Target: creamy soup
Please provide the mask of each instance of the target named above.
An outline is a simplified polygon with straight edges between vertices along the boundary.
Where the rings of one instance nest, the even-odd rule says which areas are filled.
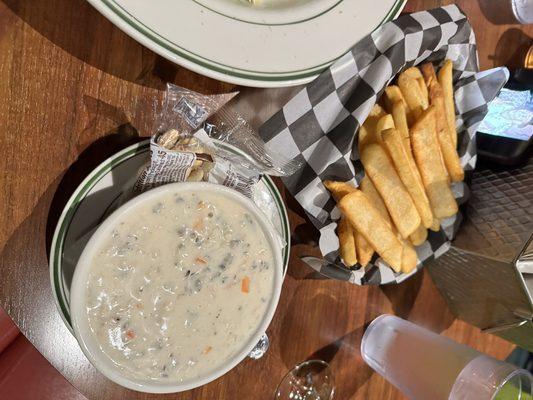
[[[244,347],[258,328],[269,305],[274,288],[275,269],[272,249],[258,221],[241,205],[218,193],[201,192],[197,194],[163,194],[151,202],[137,205],[119,220],[92,260],[86,288],[86,308],[90,327],[101,349],[124,374],[137,379],[175,382],[179,382],[203,376],[224,364]]]

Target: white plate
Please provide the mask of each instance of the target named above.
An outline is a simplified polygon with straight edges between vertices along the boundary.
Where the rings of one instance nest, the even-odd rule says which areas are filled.
[[[52,241],[49,264],[51,283],[56,304],[66,326],[72,331],[69,307],[70,287],[75,268],[80,255],[90,237],[90,233],[101,223],[104,216],[123,192],[130,189],[139,170],[149,159],[149,139],[128,147],[107,159],[91,172],[77,188],[65,206],[56,227]],[[264,176],[254,187],[253,200],[266,215],[286,242],[283,252],[284,275],[287,269],[290,245],[290,236],[288,216],[279,192],[273,182],[268,176]],[[237,151],[227,145],[219,144],[225,146],[229,150]]]
[[[349,49],[358,41],[383,23],[396,17],[402,10],[406,0],[263,0],[263,7],[252,7],[243,0],[88,0],[95,8],[126,33],[155,52],[184,67],[213,78],[237,84],[258,87],[274,87],[298,85],[310,81]]]

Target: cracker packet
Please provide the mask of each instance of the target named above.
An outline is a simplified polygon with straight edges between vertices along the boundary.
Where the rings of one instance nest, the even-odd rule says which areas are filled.
[[[259,180],[262,174],[281,176],[288,176],[300,167],[300,162],[281,155],[266,145],[245,119],[233,112],[222,101],[228,102],[234,95],[205,96],[168,83],[163,103],[163,107],[157,118],[155,134],[151,139],[150,146],[151,152],[150,163],[141,169],[131,195],[171,182],[198,181],[210,182],[230,187],[250,197],[253,185]]]

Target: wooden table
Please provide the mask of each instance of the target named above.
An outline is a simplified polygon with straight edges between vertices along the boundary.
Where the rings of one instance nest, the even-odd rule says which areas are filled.
[[[205,93],[231,92],[233,86],[203,77],[169,63],[126,36],[82,0],[0,0],[0,183],[0,244],[0,303],[35,346],[69,381],[90,399],[150,399],[158,397],[128,391],[108,381],[91,366],[62,322],[52,298],[47,258],[52,233],[63,206],[75,187],[93,167],[120,148],[152,133],[152,103],[161,96],[163,83],[169,81]],[[294,245],[279,307],[268,333],[273,343],[267,355],[259,361],[246,360],[224,377],[194,391],[160,397],[171,399],[271,399],[278,382],[294,364],[313,356],[330,361],[337,380],[337,399],[401,399],[403,395],[363,364],[358,350],[364,324],[381,313],[395,313],[501,359],[514,348],[511,344],[454,319],[426,273],[420,273],[402,285],[383,287],[360,287],[329,280],[317,280],[298,257],[303,254],[317,254],[311,232],[295,202],[286,196],[294,235],[302,244]],[[506,13],[489,11],[491,0],[464,0],[457,2],[470,18],[478,38],[480,61],[483,69],[501,65],[515,66],[520,63],[521,52],[530,45],[533,26],[504,25]],[[286,101],[295,89],[273,90],[243,89],[236,107],[257,126]],[[438,6],[449,1],[409,1],[406,10],[411,11]]]

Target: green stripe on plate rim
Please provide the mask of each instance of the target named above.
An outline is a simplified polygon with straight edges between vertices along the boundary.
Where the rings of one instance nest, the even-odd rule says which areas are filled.
[[[283,23],[274,24],[272,23],[263,23],[245,20],[237,18],[231,16],[218,11],[207,6],[196,0],[191,0],[195,3],[202,7],[203,7],[212,12],[225,17],[231,19],[241,22],[246,23],[253,25],[266,26],[280,26],[293,25],[309,21],[319,17],[324,14],[330,11],[345,0],[339,0],[334,4],[327,9],[317,14],[310,17],[299,20]]]
[[[98,167],[81,183],[67,203],[64,211],[58,222],[59,229],[56,227],[52,244],[52,259],[50,263],[52,283],[52,288],[54,293],[56,304],[64,321],[69,329],[71,329],[71,323],[67,296],[64,289],[61,271],[61,262],[63,246],[66,234],[69,230],[72,219],[82,201],[90,190],[112,169],[132,157],[149,151],[149,140],[129,146],[105,161]],[[288,216],[279,192],[271,178],[263,175],[262,180],[267,187],[278,206],[277,208],[282,225],[283,233],[286,244],[283,253],[283,263],[284,273],[287,270],[290,245],[290,234],[288,222]],[[219,142],[228,150],[235,151],[231,146],[226,146]]]
[[[165,38],[144,24],[120,5],[113,0],[98,0],[103,4],[109,8],[113,13],[132,28],[159,46],[177,56],[185,59],[207,69],[230,76],[246,79],[252,79],[260,81],[282,81],[307,78],[318,74],[335,61],[338,57],[316,66],[300,70],[281,72],[262,72],[243,69],[232,67],[206,58],[181,47]],[[383,24],[395,18],[403,8],[407,0],[396,0],[395,3],[374,30]]]

